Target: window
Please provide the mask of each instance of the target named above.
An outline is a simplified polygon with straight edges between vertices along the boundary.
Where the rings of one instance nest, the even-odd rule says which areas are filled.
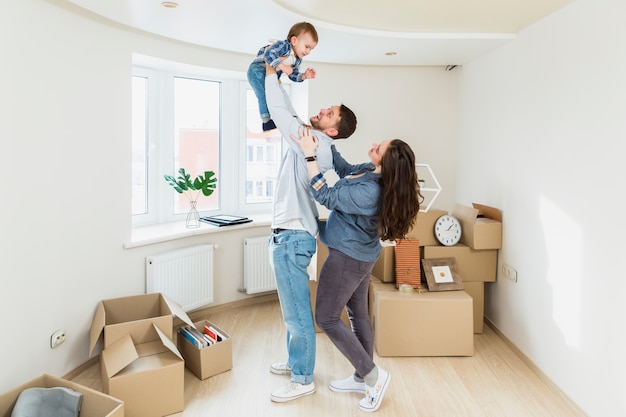
[[[245,74],[185,65],[135,54],[132,81],[132,204],[133,226],[184,220],[190,206],[186,196],[178,193],[163,179],[164,174],[178,176],[178,169],[182,167],[193,177],[206,171],[214,171],[218,180],[216,191],[209,197],[200,195],[196,203],[201,215],[221,213],[238,214],[269,213],[283,149],[279,131],[262,132],[256,97],[246,81]],[[302,104],[302,89],[296,89],[288,82],[283,82],[287,93],[297,90],[296,98]]]

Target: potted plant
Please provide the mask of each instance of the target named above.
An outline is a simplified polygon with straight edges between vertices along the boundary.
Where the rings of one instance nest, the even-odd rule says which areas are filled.
[[[201,192],[205,196],[210,196],[214,191],[216,187],[217,178],[214,178],[215,173],[212,171],[205,171],[203,175],[198,175],[193,181],[190,176],[183,167],[178,170],[179,175],[176,177],[169,175],[164,175],[165,180],[180,194],[184,194],[189,200],[191,207],[186,220],[186,228],[199,227],[199,214],[196,208],[197,200]]]

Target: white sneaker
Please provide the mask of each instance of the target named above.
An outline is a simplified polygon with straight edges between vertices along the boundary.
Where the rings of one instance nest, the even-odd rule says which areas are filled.
[[[286,402],[297,399],[304,396],[309,395],[314,393],[316,389],[314,382],[310,384],[305,385],[292,381],[290,381],[287,385],[271,393],[271,400],[275,402]]]
[[[366,388],[365,397],[359,401],[359,407],[361,411],[368,412],[374,412],[379,408],[386,390],[389,384],[391,377],[389,373],[380,367],[378,369],[378,378],[375,385],[371,387],[366,384]]]
[[[353,375],[341,380],[332,380],[329,385],[329,390],[336,392],[340,392],[344,393],[353,392],[364,394],[366,393],[366,386],[365,382],[361,381],[361,382],[356,381]]]
[[[274,363],[270,365],[270,372],[274,374],[281,375],[286,375],[291,374],[291,368],[289,367],[287,361],[280,363]]]

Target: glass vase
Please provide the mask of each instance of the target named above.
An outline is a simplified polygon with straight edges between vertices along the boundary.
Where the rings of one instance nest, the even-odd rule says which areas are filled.
[[[199,214],[196,207],[197,203],[195,200],[194,201],[190,201],[190,205],[191,207],[187,215],[186,220],[186,227],[189,228],[200,228]]]

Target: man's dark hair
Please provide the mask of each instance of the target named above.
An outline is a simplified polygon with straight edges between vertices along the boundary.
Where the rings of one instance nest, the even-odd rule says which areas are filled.
[[[340,104],[340,120],[337,127],[338,134],[332,139],[340,139],[347,138],[353,134],[356,129],[357,124],[357,120],[356,116],[353,111],[343,104]]]

